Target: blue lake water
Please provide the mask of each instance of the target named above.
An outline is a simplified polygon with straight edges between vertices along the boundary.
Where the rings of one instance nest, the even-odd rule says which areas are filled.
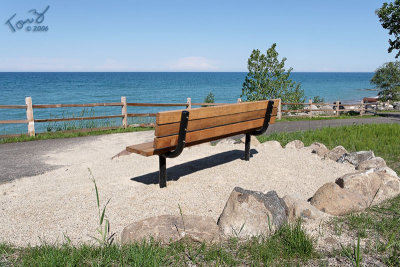
[[[126,96],[128,102],[175,103],[185,103],[187,97],[191,97],[193,102],[202,102],[209,92],[213,92],[216,102],[235,102],[240,97],[242,85],[246,72],[223,73],[217,72],[208,73],[202,72],[186,73],[160,72],[106,73],[0,73],[0,105],[24,105],[26,96],[32,97],[33,104],[53,104],[111,102],[120,102],[121,96]],[[298,73],[292,73],[292,80],[301,83],[307,97],[322,96],[327,101],[357,102],[367,96],[374,96],[378,93],[369,82],[374,73]],[[49,118],[77,116],[82,112],[82,108],[72,108],[67,109],[34,109],[34,118]],[[0,109],[0,120],[17,119],[26,119],[25,110],[9,109]],[[117,115],[121,112],[120,107],[100,107],[84,111],[88,114],[102,115],[109,114]],[[25,133],[27,128],[25,124],[20,125],[0,124],[0,134],[17,133]],[[165,108],[128,107],[128,113],[139,113],[154,112],[167,109]],[[38,132],[46,131],[49,123],[36,123],[35,127]],[[120,119],[115,119],[111,124],[120,124]]]

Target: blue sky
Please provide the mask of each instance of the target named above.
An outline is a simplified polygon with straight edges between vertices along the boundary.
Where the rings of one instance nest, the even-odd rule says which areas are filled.
[[[0,71],[247,71],[247,59],[252,50],[257,48],[264,52],[273,43],[277,43],[277,50],[281,57],[288,57],[287,66],[293,67],[294,71],[310,71],[323,72],[330,71],[347,72],[356,71],[365,72],[373,71],[385,62],[394,60],[395,53],[387,54],[389,34],[381,26],[374,12],[385,1],[371,0],[322,1],[318,0],[290,1],[208,1],[204,0],[166,1],[131,1],[125,0],[105,1],[101,0],[91,1],[64,0],[50,1],[3,0],[0,9],[0,18],[3,22],[0,28]],[[34,17],[28,10],[35,9],[40,13],[49,5],[49,9],[44,16],[44,21],[39,25],[48,26],[48,32],[26,32],[27,23],[23,29],[12,32],[6,22],[14,13],[13,26],[19,20]]]

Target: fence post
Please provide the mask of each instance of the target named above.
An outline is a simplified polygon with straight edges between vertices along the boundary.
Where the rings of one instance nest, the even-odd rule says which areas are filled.
[[[31,97],[27,97],[25,98],[26,108],[26,113],[28,124],[28,132],[29,136],[35,136],[34,118],[33,114],[32,99]]]
[[[283,100],[279,99],[278,106],[277,119],[280,120],[282,119],[282,101]]]
[[[191,98],[187,98],[187,109],[191,109],[192,107]]]
[[[237,103],[241,103],[242,102],[241,98],[238,98],[237,101]]]
[[[336,116],[339,116],[339,111],[340,105],[339,104],[339,100],[337,100],[336,103]]]
[[[309,116],[311,119],[313,115],[312,112],[313,114],[312,109],[312,102],[313,104],[312,99],[309,99],[309,109],[310,113],[309,111]]]
[[[122,116],[123,114],[122,125],[125,130],[128,126],[127,118],[128,120],[127,111],[127,102],[126,97],[122,96],[124,97],[121,97],[121,101],[123,105],[122,108]]]
[[[365,112],[365,110],[364,102],[365,101],[361,100],[360,115],[361,116],[363,116]]]

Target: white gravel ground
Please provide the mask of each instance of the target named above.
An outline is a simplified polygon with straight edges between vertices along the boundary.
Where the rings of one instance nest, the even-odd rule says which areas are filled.
[[[128,145],[152,140],[154,132],[138,132],[102,136],[95,141],[89,141],[83,145],[72,147],[46,155],[44,159],[46,163],[65,166],[38,176],[23,178],[0,186],[0,241],[22,246],[39,244],[43,242],[63,242],[65,234],[76,244],[82,242],[93,242],[92,236],[96,236],[97,214],[95,191],[88,171],[89,167],[97,182],[102,204],[111,198],[107,211],[112,230],[118,239],[123,228],[132,222],[153,216],[168,214],[179,214],[178,203],[185,214],[207,215],[217,220],[234,186],[260,191],[276,190],[280,197],[290,194],[300,199],[308,200],[320,186],[354,170],[354,166],[321,159],[307,148],[299,149],[282,149],[277,142],[268,142],[252,148],[255,153],[249,162],[239,159],[243,154],[244,144],[223,144],[215,146],[205,144],[185,149],[180,157],[173,159],[167,159],[167,169],[170,179],[167,188],[162,189],[155,183],[158,179],[158,157],[145,157],[133,154],[111,160],[112,157],[121,151]]]

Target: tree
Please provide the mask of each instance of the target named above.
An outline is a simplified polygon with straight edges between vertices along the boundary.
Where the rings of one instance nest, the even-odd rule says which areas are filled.
[[[325,101],[325,99],[324,98],[317,95],[318,96],[314,96],[313,99],[313,103],[324,103]]]
[[[383,65],[376,70],[375,73],[370,82],[376,85],[380,90],[378,94],[380,100],[384,101],[391,100],[396,100],[394,101],[400,100],[400,61],[393,62],[388,62]]]
[[[215,97],[213,93],[211,91],[206,97],[204,100],[204,103],[215,103]],[[207,105],[202,105],[202,107],[207,107]]]
[[[391,53],[395,49],[399,50],[395,56],[397,59],[400,55],[400,0],[396,0],[393,2],[387,3],[383,3],[382,7],[376,10],[376,14],[377,14],[383,27],[389,31],[389,35],[393,35],[395,39],[389,39],[389,45],[388,52]]]
[[[285,102],[305,102],[304,94],[304,90],[301,89],[299,84],[290,79],[292,68],[285,70],[285,64],[286,58],[282,58],[282,62],[278,60],[278,53],[275,49],[277,45],[274,43],[267,51],[266,55],[262,54],[258,49],[253,50],[248,61],[248,68],[249,72],[247,75],[243,84],[241,97],[246,97],[248,101],[255,101],[260,100],[281,98]]]

